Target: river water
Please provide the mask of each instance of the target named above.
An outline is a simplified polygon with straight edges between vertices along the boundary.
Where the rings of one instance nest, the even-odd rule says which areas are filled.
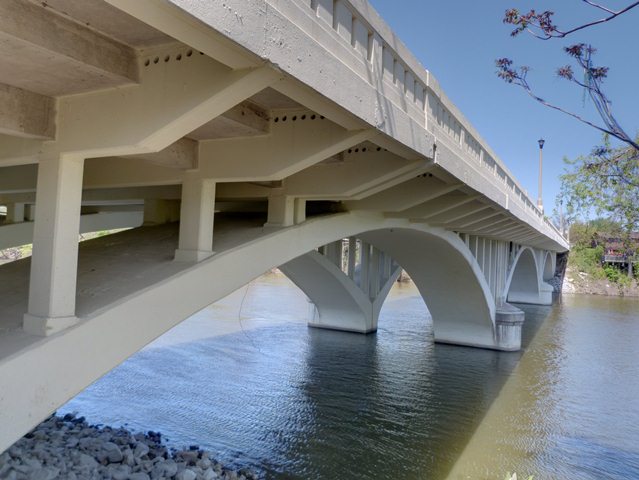
[[[128,426],[138,430],[160,430],[174,447],[196,444],[213,452],[220,461],[234,467],[250,467],[267,478],[304,479],[503,479],[508,471],[541,479],[639,479],[639,300],[568,295],[554,307],[522,306],[526,314],[522,353],[502,353],[432,343],[432,324],[423,301],[412,285],[397,284],[384,305],[377,334],[367,336],[306,328],[308,304],[303,294],[280,274],[269,274],[190,318],[102,378],[59,410],[63,413],[76,411],[94,423]]]

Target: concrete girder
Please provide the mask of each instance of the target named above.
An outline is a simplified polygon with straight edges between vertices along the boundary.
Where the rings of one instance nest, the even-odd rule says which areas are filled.
[[[243,200],[266,199],[271,193],[272,195],[274,189],[278,189],[282,186],[277,187],[245,182],[234,182],[230,183],[218,183],[216,189],[216,198],[220,201]]]
[[[486,205],[486,208],[474,213],[468,215],[447,225],[446,228],[463,232],[468,231],[464,228],[468,225],[476,224],[502,214],[501,212],[496,212],[492,209],[493,207]],[[490,210],[487,214],[486,210]]]
[[[318,96],[316,91],[309,87],[292,78],[286,78],[272,88],[287,96],[298,103],[330,120],[348,130],[356,130],[368,127],[365,123],[360,120],[354,115],[338,107],[329,99],[324,97]]]
[[[455,184],[451,185],[444,182],[435,177],[427,175],[420,175],[407,181],[360,200],[345,203],[346,207],[351,210],[377,211],[396,212],[403,211],[415,206],[435,199],[443,195],[453,192],[462,186],[461,184]]]
[[[169,43],[174,39],[136,19],[122,12],[118,9],[101,0],[91,0],[79,2],[75,0],[48,0],[44,2],[37,0],[28,0],[34,3],[40,4],[50,11],[93,29],[120,42],[138,49],[142,49]]]
[[[88,189],[103,188],[138,187],[144,186],[169,185],[182,183],[185,171],[174,168],[155,164],[147,160],[116,157],[110,158],[99,158],[86,160],[83,187]]]
[[[109,205],[114,204],[114,205],[147,199],[180,199],[181,191],[180,185],[164,185],[160,186],[136,187],[108,188],[102,188],[84,189],[82,193],[82,205],[94,205],[98,202]],[[30,192],[10,193],[0,194],[0,204],[11,203],[35,204],[35,191]]]
[[[503,228],[503,223],[513,222],[513,220],[510,216],[505,218],[502,218],[493,222],[490,222],[490,224],[477,228],[473,228],[472,231],[473,234],[482,235],[489,231],[494,231],[495,229],[499,230],[499,228]]]
[[[85,160],[83,184],[84,189],[134,187],[178,184],[182,182],[185,171],[174,168],[155,164],[148,160],[136,158],[112,157]],[[21,192],[31,192],[35,191],[37,181],[38,165],[22,165],[2,168],[0,178],[0,195]]]
[[[374,139],[378,134],[374,129],[348,131],[328,120],[295,120],[289,119],[272,124],[270,136],[244,138],[240,140],[228,139],[204,141],[200,142],[199,155],[199,168],[201,176],[229,182],[281,180],[363,142]]]
[[[0,84],[0,133],[20,137],[40,139],[53,139],[55,135],[55,102],[53,98],[28,91],[8,85]]]
[[[34,163],[36,158],[42,151],[43,145],[42,141],[29,138],[10,136],[0,134],[0,168],[9,166],[24,165]]]
[[[145,160],[150,163],[157,165],[178,169],[192,169],[197,168],[198,142],[189,138],[182,138],[156,153],[148,153],[125,157],[134,160],[138,159]]]
[[[37,179],[37,165],[22,165],[18,166],[13,166],[5,167],[0,169],[0,195],[7,193],[30,192],[35,191]]]
[[[282,74],[267,66],[239,70],[230,70],[211,59],[180,45],[151,52],[142,60],[141,85],[133,87],[65,97],[59,99],[58,124],[58,139],[50,148],[62,152],[72,152],[85,158],[128,155],[160,151],[194,130],[225,112],[280,79]]]
[[[461,219],[465,218],[476,213],[483,211],[491,207],[480,202],[470,202],[472,203],[462,205],[444,213],[435,216],[429,219],[429,223],[435,226],[441,226],[450,229],[450,225]]]
[[[95,213],[82,214],[80,218],[79,234],[104,230],[124,228],[133,228],[141,225],[143,216],[141,210],[126,209],[107,211],[102,211]],[[0,226],[0,250],[33,243],[34,222],[23,222],[12,224]]]
[[[3,0],[0,4],[0,56],[2,60],[0,71],[0,82],[44,95],[57,96],[137,83],[138,79],[137,54],[135,50],[93,30],[86,26],[59,15],[53,14],[40,4],[14,0]],[[25,19],[29,19],[28,28],[25,28]]]
[[[459,229],[474,228],[480,228],[483,226],[487,226],[486,222],[494,217],[503,215],[503,212],[499,211],[492,211],[494,212],[484,214],[476,215],[478,216],[466,220],[458,226]],[[491,220],[492,223],[496,220]],[[476,227],[470,227],[474,225]]]
[[[270,125],[268,112],[264,111],[255,105],[248,102],[245,102],[232,108],[218,117],[189,133],[188,137],[197,141],[210,139],[225,138],[244,137],[268,134]]]
[[[415,219],[419,221],[424,221],[476,200],[477,195],[470,195],[460,192],[455,192],[442,196],[431,201],[425,202],[419,205],[399,212],[395,214],[389,214],[389,216],[396,216],[404,218]]]
[[[210,28],[202,22],[188,14],[178,7],[169,2],[153,0],[106,0],[104,1],[166,34],[204,53],[210,57],[235,69],[243,69],[253,67],[260,64],[261,60],[227,38],[222,34]],[[221,15],[235,16],[228,9],[214,3],[207,7],[219,9]]]
[[[489,228],[478,229],[479,235],[489,235],[499,233],[506,233],[512,230],[526,228],[526,225],[519,223],[513,218],[508,216],[503,220],[506,220],[505,225],[503,221],[501,224],[496,224]]]
[[[424,164],[420,161],[414,161],[410,162],[389,152],[383,151],[377,152],[373,146],[360,146],[353,152],[343,154],[343,161],[335,162],[320,163],[303,170],[283,180],[283,189],[286,195],[316,200],[320,199],[333,200],[351,198],[363,191],[373,188],[409,171],[414,171]]]
[[[532,232],[534,233],[523,233],[519,235],[514,235],[512,238],[513,241],[520,243],[524,243],[528,242],[532,240],[543,236],[544,235],[536,232]],[[528,228],[528,231],[530,231],[530,228]]]

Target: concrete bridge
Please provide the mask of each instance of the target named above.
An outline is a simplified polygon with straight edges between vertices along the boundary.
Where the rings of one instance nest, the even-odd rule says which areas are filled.
[[[510,351],[519,349],[523,313],[508,302],[550,304],[556,253],[568,249],[566,241],[534,204],[511,173],[447,97],[431,73],[424,69],[365,0],[46,0],[2,0],[0,8],[0,203],[5,208],[0,227],[0,248],[33,243],[33,257],[0,266],[0,451],[8,446],[72,396],[180,321],[272,268],[280,267],[314,302],[308,323],[313,326],[366,333],[375,331],[380,308],[401,267],[411,274],[434,319],[435,341]],[[130,230],[79,244],[78,232],[126,227]]]

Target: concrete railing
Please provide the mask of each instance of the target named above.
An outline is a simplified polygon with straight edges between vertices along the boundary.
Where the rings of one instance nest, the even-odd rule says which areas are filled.
[[[452,102],[445,95],[434,76],[430,74],[395,35],[390,28],[366,0],[298,0],[304,5],[321,28],[333,32],[331,36],[341,46],[324,45],[333,53],[350,64],[352,70],[382,91],[385,97],[403,110],[428,131],[436,135],[437,140],[443,141],[468,163],[479,166],[484,178],[508,192],[509,204],[515,202],[538,222],[563,239],[560,231],[546,218],[509,170]]]

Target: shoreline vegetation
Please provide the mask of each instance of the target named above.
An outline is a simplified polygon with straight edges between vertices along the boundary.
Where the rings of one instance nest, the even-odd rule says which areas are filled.
[[[561,292],[567,294],[577,294],[639,297],[639,263],[634,262],[634,268],[630,268],[630,262],[639,256],[639,234],[624,232],[620,225],[608,219],[599,219],[586,223],[575,222],[570,229],[571,249],[568,255],[559,255],[555,280],[561,287]],[[623,258],[623,261],[609,262],[609,258],[616,259]]]

